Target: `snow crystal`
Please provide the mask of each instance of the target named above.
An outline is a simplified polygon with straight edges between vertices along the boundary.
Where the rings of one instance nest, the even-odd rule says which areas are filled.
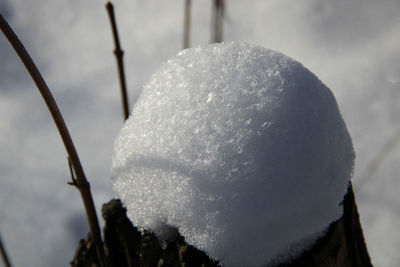
[[[345,194],[352,171],[354,155],[351,140],[332,93],[319,79],[299,63],[277,52],[243,42],[208,45],[185,50],[161,66],[144,87],[142,94],[115,142],[112,171],[112,179],[114,191],[127,207],[129,217],[135,225],[154,232],[161,239],[167,239],[169,226],[177,227],[188,243],[197,247],[227,266],[259,266],[270,262],[283,255],[294,255],[309,245],[324,232],[330,223],[338,219],[342,213],[341,202]]]

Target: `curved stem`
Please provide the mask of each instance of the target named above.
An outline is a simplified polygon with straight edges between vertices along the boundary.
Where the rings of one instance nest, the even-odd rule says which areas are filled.
[[[0,28],[22,61],[34,81],[42,96],[48,108],[60,134],[66,150],[70,158],[76,175],[77,187],[81,195],[89,224],[91,239],[95,244],[102,244],[100,229],[94,204],[90,189],[90,185],[86,178],[76,150],[63,118],[53,97],[47,85],[32,59],[17,36],[2,15],[0,13]]]

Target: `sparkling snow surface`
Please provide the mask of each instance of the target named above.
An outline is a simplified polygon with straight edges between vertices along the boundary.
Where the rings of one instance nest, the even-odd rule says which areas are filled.
[[[130,118],[126,122],[115,143],[112,170],[112,179],[114,191],[127,207],[129,217],[135,225],[153,231],[163,240],[167,237],[165,224],[177,227],[188,243],[197,247],[227,266],[258,266],[275,260],[283,255],[294,255],[307,246],[342,214],[341,202],[346,191],[353,167],[354,154],[351,140],[332,93],[319,79],[299,63],[279,53],[246,43],[233,43],[209,45],[185,50],[163,65],[146,84]]]

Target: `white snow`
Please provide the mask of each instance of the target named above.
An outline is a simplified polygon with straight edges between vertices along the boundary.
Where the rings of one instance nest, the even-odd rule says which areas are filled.
[[[351,140],[332,93],[319,79],[299,63],[284,55],[261,47],[241,42],[233,43],[209,45],[185,50],[167,62],[156,72],[145,86],[131,116],[126,122],[115,143],[112,170],[113,189],[127,207],[129,217],[136,226],[153,231],[162,239],[166,239],[165,224],[177,227],[188,243],[197,247],[227,266],[259,266],[281,257],[292,256],[311,244],[330,224],[342,215],[341,203],[352,173],[354,156]]]

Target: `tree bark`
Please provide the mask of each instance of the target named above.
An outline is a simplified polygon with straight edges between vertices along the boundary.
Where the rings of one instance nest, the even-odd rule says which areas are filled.
[[[102,213],[105,222],[104,233],[105,251],[108,266],[146,267],[163,266],[197,267],[219,266],[217,262],[211,259],[203,252],[185,243],[184,238],[177,233],[177,238],[164,249],[160,245],[157,239],[152,233],[146,232],[141,234],[126,216],[126,210],[119,200],[112,200],[103,206]],[[284,263],[275,264],[274,266],[283,267],[312,267],[316,266],[331,267],[365,267],[372,266],[364,240],[351,184],[343,202],[344,213],[340,219],[330,225],[328,230],[324,236],[317,240],[311,248],[300,255]],[[86,247],[85,243],[82,239],[71,266],[77,267],[98,266],[96,262],[96,255],[92,249]]]
[[[280,267],[296,266],[301,267],[305,266],[310,267],[318,266],[331,267],[337,266],[338,267],[367,267],[372,266],[363,235],[354,195],[351,183],[346,194],[343,203],[344,210],[343,215],[339,220],[331,224],[326,234],[317,241],[312,248],[304,252],[299,256],[289,262],[278,265]]]

